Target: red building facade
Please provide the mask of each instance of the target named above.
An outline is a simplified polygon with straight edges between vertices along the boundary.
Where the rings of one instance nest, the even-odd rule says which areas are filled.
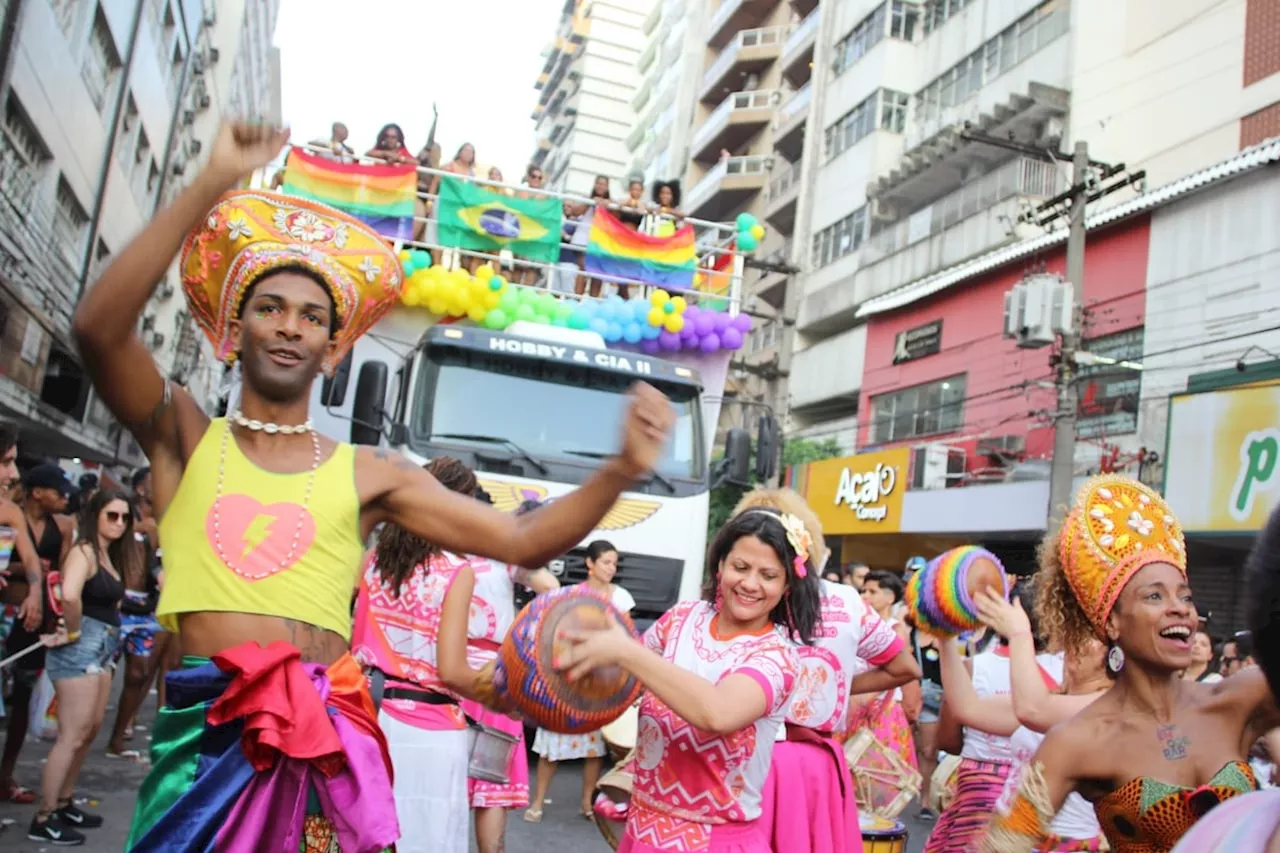
[[[1065,242],[957,283],[899,309],[872,315],[868,322],[864,375],[859,406],[859,447],[867,449],[938,443],[965,450],[964,475],[950,483],[1000,476],[1010,459],[1042,459],[1051,456],[1053,436],[1051,413],[1057,408],[1051,359],[1057,348],[1019,349],[1003,335],[1005,294],[1027,274],[1040,271],[1065,275]],[[1141,360],[1150,219],[1144,215],[1089,233],[1085,265],[1085,350],[1120,358]],[[1110,370],[1081,381],[1081,439],[1106,447],[1111,439],[1136,432],[1139,376]],[[1004,455],[993,454],[992,447],[1001,448]]]

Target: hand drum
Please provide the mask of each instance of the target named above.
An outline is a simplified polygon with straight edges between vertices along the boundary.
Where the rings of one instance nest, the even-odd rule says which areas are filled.
[[[946,552],[929,562],[926,568],[916,573],[908,582],[905,599],[909,614],[916,625],[926,632],[941,637],[956,636],[981,627],[973,595],[983,589],[1008,597],[1010,586],[1002,565],[994,554],[977,546],[963,546]]]
[[[602,598],[571,587],[536,597],[519,613],[501,647],[494,675],[494,686],[507,705],[541,728],[560,733],[583,733],[597,730],[620,717],[639,696],[642,687],[635,678],[616,666],[601,668],[572,683],[552,665],[566,644],[557,638],[561,631],[606,627],[610,619],[622,624],[635,636],[635,630],[629,618]]]

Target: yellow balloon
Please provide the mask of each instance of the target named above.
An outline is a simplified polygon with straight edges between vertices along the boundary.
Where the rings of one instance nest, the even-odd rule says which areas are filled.
[[[404,249],[399,252],[398,257],[400,261],[405,263],[409,262],[411,258],[411,254],[409,250]]]
[[[476,270],[475,276],[480,282],[485,282],[494,275],[494,270],[487,262]]]
[[[486,317],[488,309],[483,304],[473,303],[467,312],[467,316],[475,323],[482,323]]]
[[[659,309],[660,307],[670,300],[670,296],[665,290],[657,289],[651,296],[651,304]]]
[[[673,307],[673,314],[682,314],[685,310],[687,306],[687,301],[681,296],[676,296],[671,300]]]
[[[662,326],[664,321],[667,317],[660,307],[654,307],[649,311],[647,319],[650,326],[657,327]]]
[[[749,233],[758,241],[763,239],[766,232],[764,226],[761,224],[757,224],[750,229]]]
[[[438,297],[435,300],[428,304],[428,309],[433,315],[442,316],[446,313],[446,302]]]
[[[703,273],[700,272],[695,275],[693,282],[695,287],[702,287],[705,282],[705,277]]]
[[[664,327],[668,332],[675,334],[680,333],[684,326],[684,318],[678,314],[672,314],[666,316]]]
[[[501,295],[499,292],[489,291],[482,296],[484,306],[490,310],[498,307]]]
[[[406,305],[412,307],[421,304],[420,295],[418,291],[414,288],[406,288],[402,294],[402,302]]]

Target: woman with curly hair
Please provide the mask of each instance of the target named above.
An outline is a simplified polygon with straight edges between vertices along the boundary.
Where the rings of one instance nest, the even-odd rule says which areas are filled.
[[[1029,853],[1050,834],[1050,823],[1073,791],[1089,802],[1114,853],[1168,853],[1194,823],[1222,802],[1257,788],[1247,752],[1256,739],[1280,724],[1280,711],[1261,670],[1247,670],[1216,684],[1189,682],[1180,677],[1191,661],[1191,639],[1199,623],[1186,576],[1186,552],[1181,526],[1161,497],[1141,482],[1109,474],[1085,483],[1059,532],[1058,559],[1040,578],[1055,603],[1045,612],[1067,649],[1081,651],[1091,636],[1106,645],[1106,670],[1113,682],[1109,690],[1073,718],[1049,732],[1032,759],[1006,813],[997,816],[980,848],[985,853]]]
[[[797,646],[811,644],[820,625],[819,569],[811,560],[812,542],[800,518],[768,508],[751,508],[728,521],[714,539],[708,554],[709,579],[701,601],[679,602],[658,620],[639,643],[617,623],[601,630],[566,632],[567,648],[555,663],[576,679],[599,667],[617,666],[631,673],[648,688],[639,712],[633,793],[620,853],[651,853],[698,850],[707,853],[771,853],[769,826],[762,824],[762,797],[775,741],[783,726],[800,667]]]
[[[468,722],[459,702],[466,700],[492,704],[493,697],[480,685],[488,681],[468,661],[468,624],[476,578],[490,567],[486,559],[451,553],[393,524],[383,526],[357,592],[351,652],[369,671],[374,686],[382,684],[378,722],[386,737],[394,769],[394,797],[401,833],[396,849],[401,853],[466,853],[468,846]],[[471,497],[478,485],[472,470],[453,457],[436,457],[425,468],[447,489]]]

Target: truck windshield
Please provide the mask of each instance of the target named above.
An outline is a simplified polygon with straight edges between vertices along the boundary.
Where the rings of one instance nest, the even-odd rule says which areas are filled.
[[[415,439],[424,440],[433,435],[474,435],[501,436],[537,459],[576,463],[617,452],[627,390],[636,381],[634,376],[576,365],[455,350],[429,350],[417,387],[411,429]],[[677,417],[673,435],[657,468],[661,476],[700,481],[703,475],[700,403],[696,387],[673,385],[660,388],[671,398]]]

